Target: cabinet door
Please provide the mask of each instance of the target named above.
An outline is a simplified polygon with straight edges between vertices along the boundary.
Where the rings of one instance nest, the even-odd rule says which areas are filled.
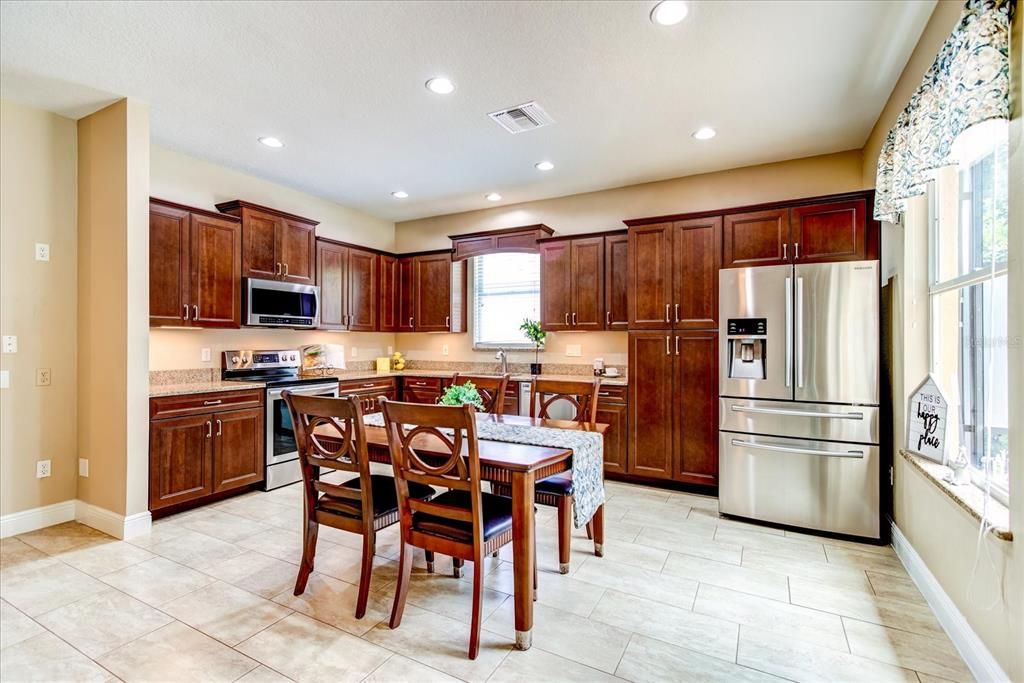
[[[723,232],[724,256],[722,266],[728,268],[785,264],[791,262],[793,254],[790,242],[790,218],[788,209],[776,209],[749,213],[726,215],[724,219]]]
[[[317,240],[316,281],[320,288],[320,327],[328,329],[346,329],[348,311],[346,307],[347,297],[346,286],[347,282],[346,271],[349,248],[329,242]]]
[[[192,213],[190,242],[191,250],[191,300],[194,325],[213,328],[240,328],[241,314],[242,227],[239,223]]]
[[[348,329],[355,331],[377,331],[379,294],[378,289],[378,258],[375,253],[354,248],[349,250],[348,261]]]
[[[416,276],[416,266],[415,257],[403,257],[398,260],[397,299],[398,324],[397,331],[402,332],[411,332],[416,330]]]
[[[507,385],[506,388],[503,406],[503,414],[508,415],[519,415],[519,396],[520,386],[519,382],[510,381]]]
[[[628,252],[629,261],[627,298],[629,315],[628,325],[630,329],[666,329],[671,327],[672,279],[671,223],[662,223],[630,228],[628,236],[629,241]]]
[[[261,408],[214,413],[214,446],[213,469],[214,492],[218,492],[241,487],[260,481],[264,478],[264,439],[263,420],[264,412]]]
[[[604,237],[571,239],[571,255],[572,269],[571,296],[572,304],[570,321],[574,330],[602,330],[605,326],[604,291],[603,283],[604,277]]]
[[[680,221],[673,224],[673,326],[677,329],[705,329],[717,327],[718,313],[718,273],[721,263],[721,237],[722,221],[721,216]]]
[[[379,331],[384,332],[395,332],[398,328],[399,313],[398,284],[398,259],[392,256],[380,254],[379,259]]]
[[[627,296],[628,288],[627,284],[628,276],[628,234],[605,237],[605,264],[604,273],[605,305],[605,330],[628,330],[628,305]]]
[[[282,280],[302,284],[315,284],[315,226],[310,224],[285,218],[281,222],[277,247],[278,259],[282,266]]]
[[[213,492],[212,454],[213,448],[211,415],[206,414],[152,421],[150,425],[149,509],[154,510],[203,497]]]
[[[191,317],[191,310],[186,310],[190,303],[189,294],[190,278],[189,257],[190,215],[188,211],[151,203],[149,225],[149,272],[150,326],[187,326]]]
[[[571,240],[544,242],[539,245],[540,263],[541,324],[545,331],[559,331],[571,329],[572,285],[572,267]]]
[[[627,408],[625,404],[600,401],[598,406],[597,417],[597,422],[610,425],[604,436],[604,473],[626,474],[627,470]]]
[[[673,476],[673,402],[674,389],[672,335],[664,332],[630,332],[629,337],[629,381],[628,420],[629,438],[627,469],[630,474],[647,477],[669,479]]]
[[[242,218],[242,242],[243,246],[242,263],[243,277],[270,279],[277,279],[282,271],[278,254],[277,242],[283,219],[275,215],[244,207],[241,212]]]
[[[797,207],[791,210],[792,222],[794,263],[816,263],[867,259],[866,200],[858,200]]]
[[[415,318],[415,331],[426,332],[438,331],[445,332],[450,330],[452,276],[451,257],[449,253],[415,256],[416,307]]]
[[[675,359],[675,427],[674,431],[675,479],[688,483],[717,486],[718,461],[718,333],[713,331],[685,331],[678,333],[674,342],[678,354]]]

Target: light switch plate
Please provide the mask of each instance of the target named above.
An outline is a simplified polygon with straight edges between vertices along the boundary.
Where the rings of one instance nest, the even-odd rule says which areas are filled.
[[[50,386],[51,382],[51,372],[49,368],[36,368],[36,386]]]
[[[89,460],[86,458],[79,458],[79,476],[84,477],[89,477]]]
[[[11,335],[6,335],[2,337],[2,353],[16,353],[17,351],[18,343],[17,336]]]
[[[448,356],[449,354],[449,348],[447,344],[443,344],[442,347],[442,355],[444,356]]]
[[[201,362],[211,362],[211,349],[207,347],[201,349]]]
[[[389,356],[393,355],[394,351],[394,347],[388,344],[387,349],[387,355]]]
[[[565,354],[568,357],[578,357],[582,356],[581,345],[577,344],[567,344]]]
[[[43,243],[35,243],[35,259],[38,261],[50,261],[50,245]]]

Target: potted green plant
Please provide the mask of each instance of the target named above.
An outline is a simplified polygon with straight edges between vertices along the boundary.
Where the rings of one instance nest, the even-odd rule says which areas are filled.
[[[544,345],[546,336],[546,332],[541,327],[539,321],[533,320],[528,318],[523,321],[520,327],[527,339],[533,343],[535,348],[535,362],[530,364],[530,373],[533,375],[541,375],[542,366],[539,361],[539,352]]]
[[[466,404],[473,405],[477,410],[484,411],[484,405],[481,397],[473,382],[468,381],[461,385],[452,385],[446,388],[438,400],[440,405],[458,406]]]

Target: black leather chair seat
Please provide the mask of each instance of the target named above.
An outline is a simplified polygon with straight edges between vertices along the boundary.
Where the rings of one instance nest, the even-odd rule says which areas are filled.
[[[398,509],[397,494],[393,477],[385,475],[370,475],[373,499],[374,515],[378,517],[392,513]],[[355,518],[361,517],[361,501],[324,494],[318,499],[317,508],[320,510]],[[432,487],[413,482],[408,482],[410,496],[414,498],[427,498],[437,493]],[[361,479],[357,477],[345,482],[339,486],[359,491],[361,487]]]
[[[412,528],[417,531],[447,538],[464,543],[472,543],[472,523],[457,521],[417,511],[412,517]],[[512,528],[512,503],[511,499],[487,493],[482,493],[483,541]],[[439,504],[468,510],[472,507],[469,492],[452,490],[436,496],[432,501]]]
[[[535,487],[536,492],[548,493],[556,495],[565,496],[573,495],[573,480],[570,473],[560,473],[536,482]]]

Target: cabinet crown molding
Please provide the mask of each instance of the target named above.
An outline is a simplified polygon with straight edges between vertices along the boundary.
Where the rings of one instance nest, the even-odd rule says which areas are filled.
[[[217,210],[223,213],[234,215],[239,215],[242,209],[250,209],[273,214],[289,219],[309,224],[315,226],[319,224],[319,221],[293,214],[287,212],[239,199],[229,201],[216,204]]]

